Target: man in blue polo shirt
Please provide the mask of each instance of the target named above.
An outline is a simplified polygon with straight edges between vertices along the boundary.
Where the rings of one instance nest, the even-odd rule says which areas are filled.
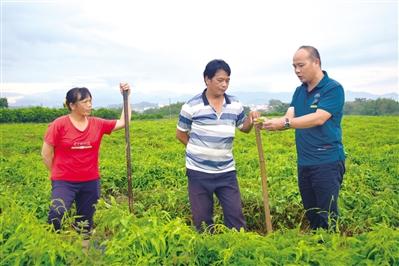
[[[263,123],[263,128],[267,130],[281,130],[291,128],[295,129],[298,164],[298,182],[303,204],[312,229],[323,228],[335,229],[336,221],[338,214],[337,202],[340,188],[345,170],[345,158],[342,137],[341,121],[343,116],[344,96],[343,87],[336,81],[328,77],[327,73],[321,69],[321,62],[319,52],[313,46],[301,46],[296,52],[293,58],[293,65],[296,74],[302,83],[296,90],[293,96],[292,101],[284,117],[271,119]]]
[[[229,85],[231,71],[229,66],[224,60],[212,60],[206,66],[203,75],[206,86],[205,90],[191,99],[182,106],[176,132],[176,138],[186,146],[186,173],[188,177],[188,191],[194,225],[198,231],[203,231],[203,223],[212,230],[213,220],[213,194],[217,195],[223,210],[224,222],[227,227],[236,229],[245,228],[246,224],[242,211],[241,199],[236,175],[235,164],[232,152],[235,129],[239,128],[242,132],[248,133],[252,128],[254,119],[260,116],[258,112],[252,112],[246,117],[243,106],[236,98],[225,93]]]

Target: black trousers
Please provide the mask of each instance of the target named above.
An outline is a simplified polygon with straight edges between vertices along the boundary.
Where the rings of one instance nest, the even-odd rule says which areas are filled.
[[[93,225],[93,217],[95,210],[95,206],[100,196],[100,181],[96,180],[85,182],[72,182],[57,180],[52,182],[52,200],[48,216],[48,222],[53,225],[55,230],[57,231],[61,229],[61,223],[64,216],[65,212],[69,210],[73,202],[76,201],[77,214],[78,216],[75,220],[75,227],[83,233],[89,233]]]
[[[337,219],[339,214],[337,203],[340,189],[345,171],[345,162],[343,161],[334,162],[325,164],[306,166],[298,166],[298,184],[302,199],[303,205],[306,211],[306,215],[310,223],[311,229],[323,228],[327,229],[330,228],[335,229]]]
[[[187,169],[189,198],[190,202],[194,225],[198,231],[203,231],[203,222],[207,226],[212,228],[213,223],[213,207],[214,205],[213,194],[216,194],[223,209],[224,223],[228,228],[234,228],[238,230],[241,228],[245,229],[246,225],[242,210],[242,207],[238,183],[236,175],[236,171],[232,171],[218,174],[211,174]]]

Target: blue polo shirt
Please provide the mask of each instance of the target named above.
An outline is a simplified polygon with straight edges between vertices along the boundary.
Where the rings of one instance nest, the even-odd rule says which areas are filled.
[[[303,84],[297,87],[292,99],[290,106],[294,107],[295,117],[299,117],[316,112],[317,109],[321,109],[331,114],[331,116],[323,125],[304,129],[296,129],[295,133],[298,162],[299,166],[317,165],[341,160],[345,160],[344,149],[342,142],[342,135],[341,122],[343,114],[343,108],[345,100],[343,87],[336,81],[328,77],[327,72],[323,71],[324,76],[317,86],[310,92],[307,91],[307,85]]]

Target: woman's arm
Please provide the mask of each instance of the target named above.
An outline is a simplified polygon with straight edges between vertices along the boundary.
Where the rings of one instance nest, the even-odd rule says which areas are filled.
[[[43,142],[41,154],[43,161],[48,170],[51,171],[53,159],[54,157],[54,147],[50,145],[45,142]]]

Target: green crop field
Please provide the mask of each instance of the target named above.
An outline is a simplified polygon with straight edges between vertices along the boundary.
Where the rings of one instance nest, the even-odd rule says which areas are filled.
[[[293,131],[262,133],[268,178],[271,213],[274,233],[266,235],[265,230],[259,164],[254,132],[247,134],[237,132],[234,147],[234,151],[248,232],[229,230],[222,225],[223,219],[220,207],[216,203],[215,220],[218,224],[215,234],[199,234],[193,229],[187,193],[187,183],[185,175],[184,147],[175,138],[176,120],[132,121],[131,130],[134,206],[134,216],[128,212],[124,131],[120,131],[104,138],[101,149],[100,169],[102,177],[102,194],[95,216],[95,226],[89,250],[82,250],[81,237],[72,228],[74,208],[65,219],[63,231],[59,234],[52,233],[46,221],[51,189],[48,173],[41,160],[40,152],[46,124],[1,124],[0,129],[0,265],[399,265],[399,117],[381,117],[347,116],[343,120],[344,142],[347,158],[345,175],[339,201],[341,216],[339,222],[339,232],[331,233],[321,230],[313,232],[309,231],[302,206],[296,179],[296,155]]]

